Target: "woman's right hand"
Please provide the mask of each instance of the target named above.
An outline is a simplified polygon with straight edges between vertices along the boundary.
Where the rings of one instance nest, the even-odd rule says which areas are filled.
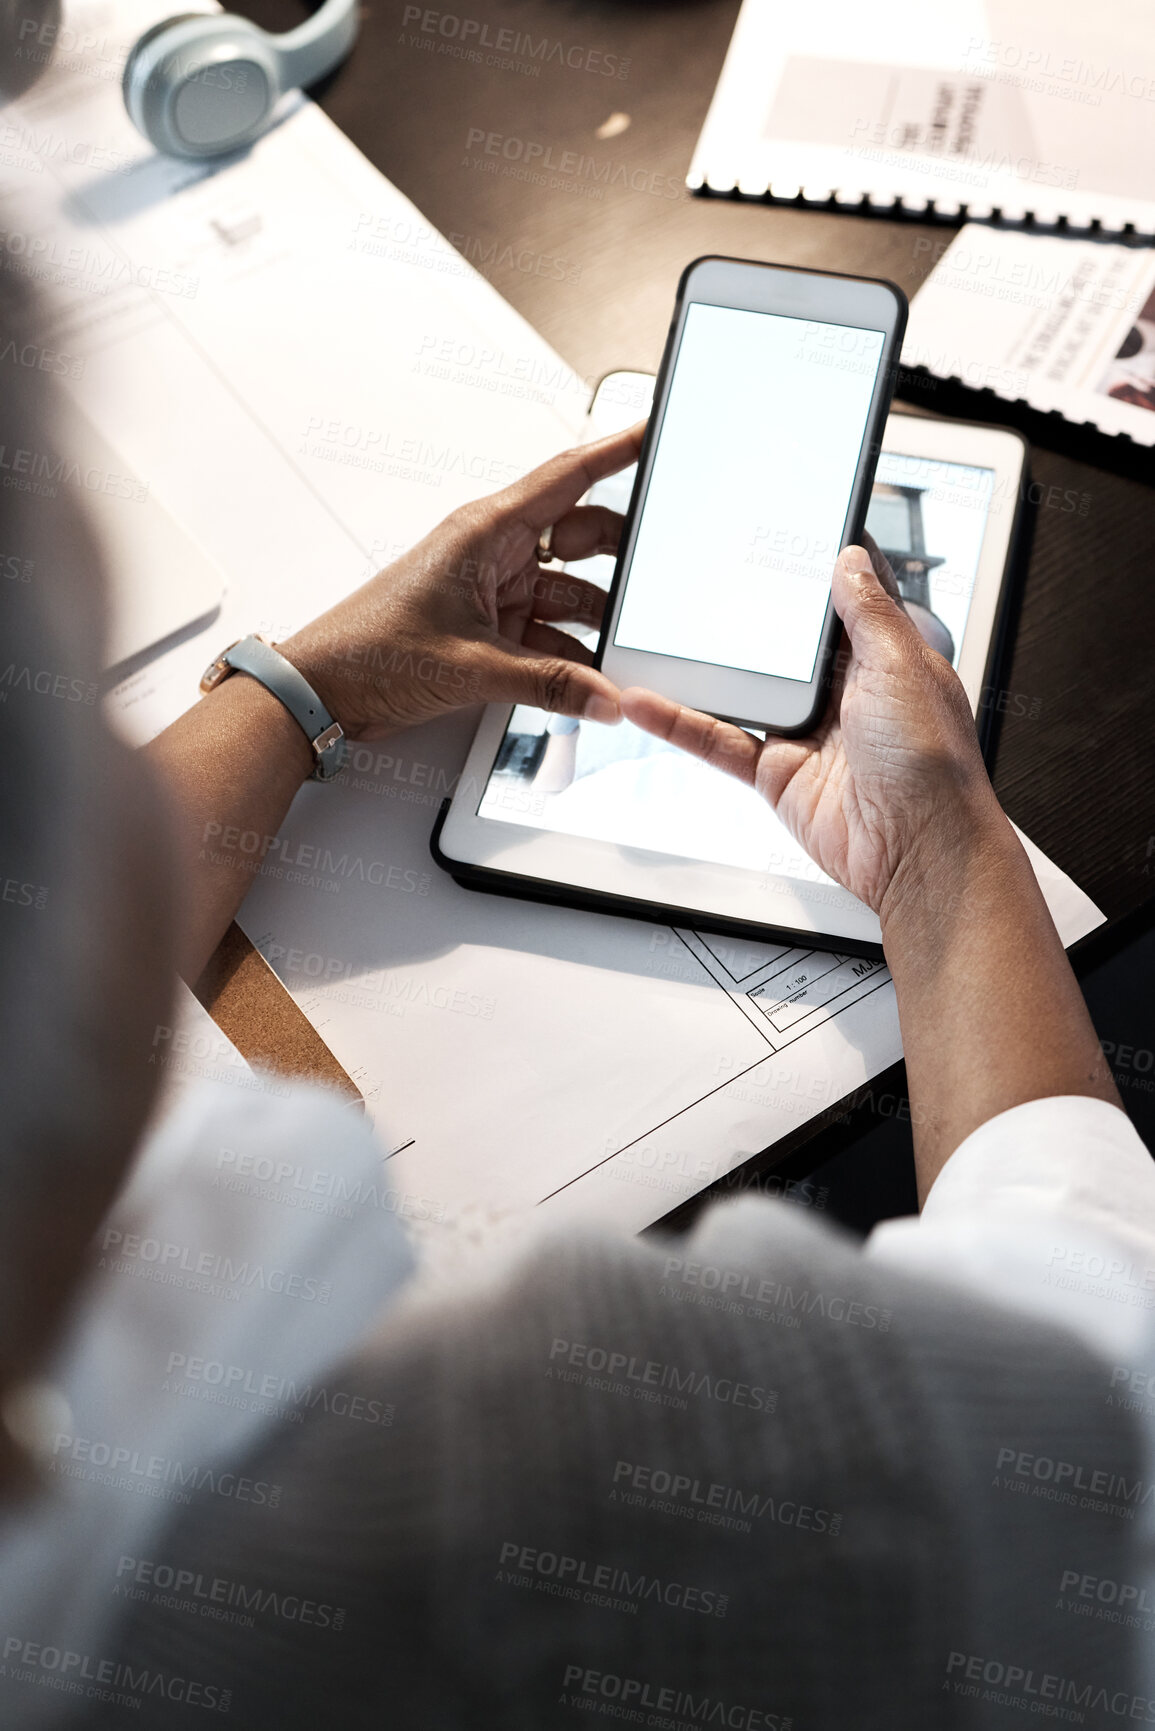
[[[894,581],[879,554],[879,573],[862,547],[844,548],[834,569],[833,600],[850,642],[839,651],[830,705],[817,730],[806,738],[757,738],[743,730],[636,687],[622,693],[622,711],[630,721],[755,786],[819,866],[883,917],[903,880],[933,881],[939,861],[990,836],[1005,838],[1010,831],[987,778],[967,697],[950,663],[927,644],[886,583]]]

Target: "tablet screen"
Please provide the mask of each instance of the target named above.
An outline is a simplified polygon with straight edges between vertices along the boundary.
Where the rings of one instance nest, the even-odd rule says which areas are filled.
[[[517,706],[512,713],[477,809],[480,818],[593,839],[677,857],[822,883],[830,882],[795,842],[755,791],[625,722],[610,728]],[[880,456],[866,526],[891,563],[909,612],[934,646],[957,666],[993,493],[994,470],[884,451]],[[582,572],[609,585],[613,561],[583,563]],[[613,498],[605,488],[605,501],[620,507],[631,477],[613,477]]]

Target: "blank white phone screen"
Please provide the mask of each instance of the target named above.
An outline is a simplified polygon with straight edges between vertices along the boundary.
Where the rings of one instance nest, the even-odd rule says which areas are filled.
[[[693,302],[688,309],[614,637],[617,646],[806,682],[812,678],[837,557],[883,349],[883,332]]]

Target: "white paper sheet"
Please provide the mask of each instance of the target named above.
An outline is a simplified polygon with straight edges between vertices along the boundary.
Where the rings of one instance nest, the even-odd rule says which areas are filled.
[[[1029,405],[1040,412],[1058,411],[1071,422],[1092,424],[1110,435],[1124,435],[1142,446],[1155,444],[1155,254],[1149,249],[1022,233],[969,223],[955,236],[912,302],[902,353],[903,364]]]
[[[62,381],[120,453],[227,573],[230,589],[210,642],[196,638],[136,679],[128,695],[134,738],[148,737],[193,699],[198,675],[216,647],[251,629],[282,637],[371,575],[458,504],[514,478],[570,439],[588,401],[588,388],[310,102],[296,97],[281,124],[246,155],[215,168],[158,158],[126,119],[118,72],[126,44],[169,11],[162,0],[95,0],[68,12],[69,29],[99,44],[98,52],[69,55],[0,119],[0,222],[9,262],[35,273],[48,314],[34,336],[68,364]],[[32,258],[26,236],[44,247]]]
[[[69,65],[8,115],[29,143],[0,182],[7,219],[128,277],[110,297],[66,281],[40,337],[78,361],[68,386],[228,573],[225,618],[118,689],[111,707],[132,738],[143,741],[195,700],[197,674],[224,641],[253,629],[281,636],[400,552],[460,501],[482,494],[579,435],[589,389],[310,104],[302,102],[244,159],[208,172],[156,161],[129,127],[102,59],[91,73]],[[349,772],[334,784],[304,787],[277,842],[256,864],[241,922],[366,1096],[414,1231],[446,1253],[543,1203],[641,1228],[887,1066],[901,1054],[892,988],[881,967],[769,945],[729,946],[688,933],[471,894],[435,869],[427,845],[441,800],[455,786],[478,715],[471,710],[352,753]],[[84,13],[90,35],[112,42],[144,28],[162,9],[135,3]],[[1102,916],[1058,873],[1047,891],[1067,942],[1092,928]]]
[[[881,0],[868,7],[851,0],[827,0],[819,7],[784,7],[771,0],[744,0],[720,80],[689,170],[688,185],[776,198],[900,205],[943,215],[1000,216],[1119,230],[1155,231],[1155,194],[1149,169],[1155,150],[1155,38],[1145,0],[1104,0],[1090,8],[1072,0],[954,0],[947,6],[920,0]]]

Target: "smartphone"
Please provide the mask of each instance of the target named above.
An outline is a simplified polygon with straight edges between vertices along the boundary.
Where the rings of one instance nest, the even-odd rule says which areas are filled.
[[[783,734],[806,733],[823,709],[840,624],[831,604],[832,569],[841,547],[861,536],[908,310],[904,294],[889,282],[718,257],[696,259],[683,273],[620,545],[596,662],[619,687],[639,684],[707,713]]]

